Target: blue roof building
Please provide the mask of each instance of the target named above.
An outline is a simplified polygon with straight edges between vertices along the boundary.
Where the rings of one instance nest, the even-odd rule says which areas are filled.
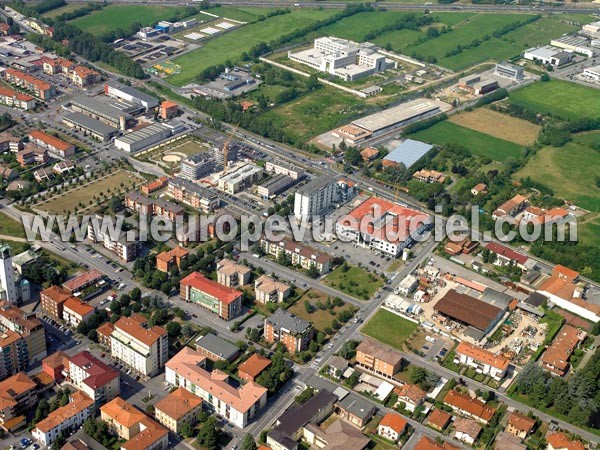
[[[406,139],[406,140],[393,149],[383,160],[384,166],[387,161],[388,165],[403,164],[409,169],[414,163],[429,152],[433,147],[432,145],[410,139]]]

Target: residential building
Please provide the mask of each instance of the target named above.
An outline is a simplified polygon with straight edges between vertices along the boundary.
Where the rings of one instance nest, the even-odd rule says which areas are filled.
[[[111,401],[100,407],[100,419],[107,423],[109,429],[116,433],[120,438],[128,441],[121,445],[121,450],[162,450],[168,448],[168,429],[155,421],[120,397],[117,397]]]
[[[178,104],[169,100],[165,100],[160,105],[160,109],[159,116],[164,120],[169,120],[177,115],[179,109]]]
[[[196,417],[198,412],[202,410],[202,399],[182,387],[179,387],[154,405],[155,419],[160,423],[176,434],[180,434],[182,429],[183,425],[187,423],[193,426],[197,423]]]
[[[95,402],[83,392],[76,391],[70,395],[68,404],[53,411],[43,420],[37,423],[35,427],[32,431],[32,436],[42,444],[49,447],[55,442],[58,437],[68,435],[80,428],[86,419],[91,416]]]
[[[430,427],[440,431],[444,430],[451,421],[452,415],[447,412],[435,407],[427,419],[426,425],[430,426]]]
[[[507,420],[506,432],[523,440],[527,438],[536,426],[536,420],[530,417],[528,417],[518,412],[514,411],[509,414]]]
[[[485,375],[489,375],[499,382],[505,375],[509,365],[509,360],[503,357],[464,341],[461,341],[455,351],[455,363],[469,366],[476,369],[477,373],[481,373]]]
[[[58,161],[52,168],[53,172],[57,174],[58,175],[62,175],[66,173],[68,173],[74,170],[75,170],[76,166],[74,162],[72,161]]]
[[[422,170],[417,171],[413,173],[413,177],[419,181],[426,183],[444,183],[446,178],[442,173],[434,170],[420,169]]]
[[[180,295],[182,299],[188,302],[196,303],[225,320],[230,320],[241,314],[242,308],[242,292],[220,284],[205,277],[198,272],[194,272],[189,275],[180,281]]]
[[[147,110],[156,108],[160,105],[158,99],[150,95],[129,86],[124,85],[115,81],[110,81],[105,84],[104,93],[111,97],[120,99],[129,102],[142,105]]]
[[[24,338],[27,344],[27,352],[29,360],[29,366],[41,360],[47,356],[45,331],[42,322],[36,317],[35,313],[27,313],[14,305],[4,302],[0,302],[0,332],[12,331],[17,333]]]
[[[168,181],[168,195],[176,200],[200,210],[201,212],[208,213],[212,212],[219,207],[220,201],[216,193],[213,192],[207,188],[177,177]]]
[[[508,200],[501,205],[493,212],[492,217],[495,221],[496,220],[502,217],[510,216],[514,217],[529,205],[528,197],[518,194],[512,198]]]
[[[69,380],[75,387],[84,393],[95,402],[96,408],[120,395],[120,372],[97,358],[87,351],[83,351],[69,358]]]
[[[281,342],[286,348],[289,353],[293,355],[297,352],[301,352],[307,349],[309,344],[313,337],[314,330],[310,322],[304,320],[285,310],[279,308],[270,316],[265,319],[264,336],[266,342],[270,343]]]
[[[496,409],[488,406],[483,402],[475,398],[471,398],[468,394],[464,394],[454,390],[450,390],[444,398],[443,402],[449,406],[455,411],[463,415],[474,419],[486,424],[491,420],[495,413]]]
[[[363,397],[353,393],[348,393],[348,394],[339,399],[335,404],[336,411],[341,418],[351,423],[357,427],[361,428],[366,425],[375,413],[375,406]]]
[[[149,328],[145,320],[137,320],[140,318],[135,318],[121,317],[115,324],[115,328],[111,335],[111,355],[119,360],[139,374],[151,377],[157,374],[165,364],[168,358],[168,335],[165,329],[158,326],[154,326]]]
[[[554,339],[552,343],[543,354],[541,359],[542,363],[542,367],[556,375],[565,376],[568,372],[570,367],[569,360],[572,354],[579,344],[584,341],[587,335],[585,331],[581,330],[570,325],[564,325]]]
[[[75,65],[74,63],[67,59],[59,57],[54,58],[46,57],[42,57],[43,64],[42,66],[43,72],[49,75],[64,74],[66,76]]]
[[[95,312],[95,308],[89,304],[82,301],[76,297],[70,297],[64,302],[63,309],[63,319],[67,325],[76,328],[82,323],[87,323]]]
[[[521,67],[504,61],[495,65],[494,73],[503,77],[508,78],[514,81],[521,81],[524,77],[524,69]]]
[[[32,164],[44,164],[48,162],[48,154],[47,150],[32,143],[29,143],[25,145],[24,149],[18,152],[16,158],[21,167],[25,167]]]
[[[23,139],[19,137],[14,136],[7,132],[2,132],[0,135],[0,152],[4,152],[9,151],[16,154],[16,153],[24,148]]]
[[[218,283],[228,287],[240,287],[245,285],[250,281],[251,269],[244,265],[236,262],[228,258],[225,258],[217,262],[216,270]]]
[[[53,379],[55,382],[60,383],[65,379],[68,374],[70,363],[68,355],[61,351],[57,351],[42,360],[42,371]]]
[[[9,68],[4,71],[4,77],[7,82],[23,88],[33,93],[34,96],[42,99],[43,100],[47,100],[55,95],[55,90],[53,86],[33,76],[15,69]]]
[[[396,442],[405,430],[407,425],[407,421],[403,417],[398,414],[394,413],[387,413],[380,422],[377,429],[377,434],[382,437],[392,441]]]
[[[437,441],[430,438],[426,436],[422,436],[412,450],[459,450],[460,447],[455,446],[446,441],[439,443]]]
[[[404,403],[404,408],[407,410],[412,412],[426,400],[427,394],[421,389],[417,385],[409,384],[405,384],[400,387],[396,387],[394,391],[398,397],[398,402]]]
[[[461,254],[469,254],[475,250],[478,247],[479,243],[478,241],[473,241],[466,237],[462,241],[456,242],[449,241],[445,244],[444,249],[445,252],[453,256]]]
[[[263,171],[261,167],[248,163],[239,163],[233,166],[229,166],[226,173],[224,172],[219,176],[217,185],[218,189],[231,195],[236,194],[248,188],[260,180],[263,176]]]
[[[276,280],[266,275],[262,275],[256,279],[254,284],[255,288],[255,298],[257,302],[264,304],[268,302],[280,303],[286,300],[291,292],[291,288],[285,283]]]
[[[402,357],[400,353],[394,350],[385,347],[381,344],[369,339],[366,339],[360,343],[356,350],[356,362],[361,366],[378,374],[391,378],[399,371],[402,363]]]
[[[302,187],[295,193],[294,210],[294,215],[297,220],[302,221],[311,221],[315,217],[319,217],[329,209],[333,207],[338,200],[337,189],[337,181],[334,177],[323,176],[314,179]]]
[[[96,329],[98,338],[98,343],[102,345],[110,350],[111,348],[111,335],[114,330],[114,324],[110,322],[105,322]]]
[[[493,263],[494,265],[501,266],[515,265],[525,271],[527,268],[526,264],[529,259],[527,256],[517,252],[506,246],[495,242],[490,242],[484,247],[488,250],[495,254],[496,258]]]
[[[379,151],[377,148],[371,147],[367,147],[360,152],[362,158],[364,162],[368,163],[376,159],[379,155]]]
[[[459,417],[454,421],[453,428],[452,437],[456,439],[469,445],[473,445],[482,431],[482,427],[478,424],[476,420],[472,419]]]
[[[314,423],[308,423],[302,429],[302,439],[313,448],[327,450],[341,449],[348,450],[363,450],[371,443],[370,439],[363,434],[359,429],[343,421],[338,419],[326,427],[320,426]]]
[[[65,301],[71,297],[71,293],[59,286],[52,286],[45,289],[40,292],[40,304],[42,309],[42,313],[46,316],[57,322],[61,321],[63,317],[63,308]]]
[[[519,438],[512,435],[504,431],[498,433],[496,439],[494,443],[493,450],[527,450],[527,446],[521,442]]]
[[[349,367],[348,361],[340,356],[333,356],[328,360],[329,369],[328,374],[332,377],[338,379],[342,379],[345,375],[345,374]],[[351,371],[354,369],[350,369]]]
[[[299,266],[304,269],[309,270],[314,267],[319,274],[324,274],[329,272],[331,267],[331,256],[325,253],[319,251],[300,242],[294,241],[286,237],[277,242],[270,241],[266,237],[262,237],[258,244],[264,253],[271,255],[278,259],[282,252],[292,265]]]
[[[200,336],[195,342],[197,351],[204,356],[213,361],[221,361],[232,362],[239,356],[239,348],[236,346],[212,333],[208,333],[203,336]]]
[[[76,86],[81,87],[86,87],[98,83],[100,80],[100,73],[94,70],[88,68],[84,66],[76,66],[69,74],[70,78]]]
[[[160,177],[153,181],[145,184],[140,187],[141,192],[145,195],[149,195],[154,192],[164,188],[167,186],[169,180],[168,177]]]
[[[156,255],[156,266],[157,270],[164,272],[170,272],[171,269],[176,266],[179,269],[181,269],[181,265],[183,261],[187,261],[190,253],[188,250],[180,246],[178,246],[168,251],[164,251]]]
[[[178,216],[179,217],[183,217],[185,210],[182,206],[160,199],[153,199],[142,195],[133,191],[126,194],[124,198],[125,206],[129,209],[143,215],[162,217],[174,223]]]
[[[100,229],[103,227],[95,227],[93,221],[90,221],[88,225],[87,234],[89,240],[102,245],[107,249],[116,255],[125,262],[132,261],[137,258],[140,253],[142,245],[136,232],[132,230],[126,232],[121,231],[118,237],[115,240],[108,231]],[[102,223],[102,217],[97,216],[97,223]]]
[[[27,369],[29,365],[29,361],[26,341],[19,333],[9,330],[0,332],[0,380],[3,380],[9,377]]]
[[[36,104],[35,98],[27,94],[25,94],[7,87],[1,86],[0,89],[0,103],[6,106],[11,107],[17,108],[25,110],[31,110],[35,108]]]
[[[60,450],[93,450],[85,442],[80,439],[75,439],[66,443]]]
[[[0,382],[0,423],[4,429],[10,430],[18,428],[26,423],[26,416],[31,409],[34,408],[37,402],[37,384],[23,372],[20,372]]]
[[[483,183],[477,183],[471,190],[471,194],[474,196],[481,195],[479,194],[483,195],[487,193],[487,185]]]
[[[105,284],[104,279],[103,281],[104,276],[101,272],[95,269],[91,269],[78,275],[73,278],[68,280],[62,284],[62,288],[63,288],[72,295],[79,293],[92,287],[97,287]],[[77,295],[80,297],[82,295]]]
[[[547,449],[550,450],[585,450],[585,445],[581,441],[577,440],[572,440],[568,438],[564,432],[557,432],[546,435]]]
[[[405,247],[415,242],[416,238],[430,226],[430,216],[417,211],[377,197],[370,197],[347,214],[339,218],[336,224],[337,235],[349,240],[355,241],[357,245],[368,248],[374,251],[380,251],[394,257],[399,256]],[[361,223],[368,224],[367,229],[361,229]]]
[[[189,347],[185,347],[166,364],[165,380],[170,384],[177,387],[181,386],[201,398],[204,404],[233,425],[240,428],[244,428],[266,404],[267,398],[267,389],[251,381],[241,386],[235,386],[229,383],[229,376],[220,370],[209,372],[205,369],[206,357]]]
[[[255,381],[257,377],[271,365],[271,360],[257,353],[253,353],[249,358],[238,366],[238,377],[246,382],[251,381]]]
[[[284,175],[289,177],[295,180],[299,180],[305,177],[305,171],[302,169],[288,164],[284,162],[278,161],[267,161],[265,164],[265,172],[269,174]]]

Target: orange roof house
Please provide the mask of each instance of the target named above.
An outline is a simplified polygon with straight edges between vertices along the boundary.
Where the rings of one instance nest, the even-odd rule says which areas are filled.
[[[509,433],[522,439],[525,439],[533,430],[536,424],[535,419],[526,416],[518,412],[513,412],[508,415],[506,431]]]
[[[431,426],[431,427],[440,431],[444,429],[448,425],[452,418],[452,415],[449,413],[440,409],[434,408],[427,420],[427,425]]]
[[[542,356],[542,367],[557,375],[562,376],[566,375],[569,369],[569,359],[576,348],[586,337],[586,332],[569,325],[564,325],[554,339],[551,345],[546,350]]]
[[[375,159],[376,159],[379,154],[379,150],[373,147],[367,147],[360,152],[362,158],[364,162],[369,162]]]
[[[446,441],[439,443],[432,439],[426,436],[422,436],[417,443],[414,448],[414,450],[459,450],[460,448],[451,444]]]
[[[242,106],[242,111],[246,111],[254,106],[254,104],[253,102],[245,101],[241,101],[240,104],[241,108]]]
[[[407,421],[403,417],[396,413],[387,413],[379,423],[377,431],[379,435],[385,438],[389,439],[393,441],[397,441],[400,436],[404,431],[407,425]]]
[[[579,277],[579,272],[559,264],[554,266],[552,271],[552,275],[557,277],[571,282],[575,282]]]
[[[42,371],[51,377],[55,382],[61,382],[64,378],[63,371],[68,370],[69,364],[69,357],[65,353],[61,351],[57,351],[42,360]]]
[[[155,404],[155,417],[157,421],[171,430],[175,433],[179,433],[182,427],[185,423],[196,424],[196,415],[202,406],[202,399],[182,387],[178,387],[177,389]]]
[[[249,381],[253,381],[265,370],[271,365],[271,360],[257,353],[255,353],[252,355],[238,367],[238,375],[242,380]]]
[[[546,439],[548,446],[548,450],[585,450],[585,447],[581,441],[575,440],[569,440],[567,436],[562,432],[557,432],[547,436]]]
[[[505,374],[509,364],[509,360],[503,357],[464,341],[461,341],[455,351],[457,357],[460,363],[468,366],[480,368],[484,374],[488,374],[497,379],[501,379]]]
[[[180,270],[182,261],[187,259],[190,252],[186,249],[180,246],[178,246],[170,250],[162,252],[156,255],[156,266],[157,270],[164,272],[169,272],[173,266],[177,266]]]
[[[484,423],[487,423],[494,416],[496,409],[488,406],[483,402],[477,399],[471,397],[467,394],[463,394],[455,390],[450,390],[446,395],[443,401],[456,411],[466,416],[479,420]]]
[[[140,187],[141,192],[145,195],[148,195],[154,192],[167,186],[168,182],[168,177],[160,177],[153,181],[145,184]]]

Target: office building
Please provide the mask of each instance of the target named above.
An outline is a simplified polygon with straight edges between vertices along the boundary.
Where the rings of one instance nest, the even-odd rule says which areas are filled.
[[[288,176],[294,180],[299,180],[305,177],[305,171],[302,169],[280,161],[267,161],[265,164],[265,172],[269,174],[282,175]]]
[[[194,272],[180,281],[180,295],[182,299],[189,302],[196,303],[225,320],[230,320],[241,314],[242,308],[242,293],[235,289],[220,284],[205,277],[198,272]]]
[[[216,171],[216,165],[212,155],[207,152],[201,152],[196,154],[189,156],[181,161],[179,176],[187,180],[194,181],[205,177]]]
[[[524,71],[522,67],[507,62],[503,62],[495,65],[494,73],[505,78],[508,78],[514,81],[521,81],[524,77]]]
[[[314,334],[314,330],[310,322],[304,320],[285,310],[279,308],[270,316],[265,319],[264,336],[265,340],[269,343],[281,342],[286,348],[289,353],[293,355],[297,352],[301,352],[307,349]]]

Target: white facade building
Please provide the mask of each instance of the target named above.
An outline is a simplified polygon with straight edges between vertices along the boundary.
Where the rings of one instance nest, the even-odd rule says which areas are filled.
[[[310,221],[312,217],[320,215],[335,204],[338,200],[337,189],[337,180],[332,177],[323,176],[315,179],[305,185],[298,190],[295,195],[294,210],[294,215],[297,220]]]
[[[5,245],[0,247],[0,285],[3,291],[0,296],[10,303],[17,303],[19,299],[19,294],[15,284],[13,264],[9,246]]]
[[[503,357],[463,341],[457,347],[455,351],[456,358],[455,362],[464,365],[475,368],[477,372],[485,375],[489,375],[497,381],[501,380],[505,375],[510,361]]]

